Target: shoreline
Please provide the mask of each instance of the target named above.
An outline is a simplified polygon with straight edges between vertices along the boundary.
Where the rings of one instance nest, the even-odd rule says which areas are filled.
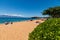
[[[33,31],[35,27],[36,29],[37,25],[38,25],[40,24],[35,22],[38,21],[42,23],[43,22],[45,21],[42,21],[39,19],[36,20],[30,21],[32,20],[18,22],[13,22],[13,24],[7,24],[9,25],[1,24],[0,25],[0,33],[1,37],[0,35],[0,40],[4,40],[2,39],[7,40],[28,40],[28,37],[29,33]]]
[[[7,23],[10,23],[10,22],[16,23],[16,22],[24,22],[24,21],[29,21],[29,20],[21,20],[21,21],[11,21]],[[31,19],[31,20],[38,20],[38,19]],[[5,24],[5,23],[0,23],[0,24]],[[40,20],[40,19],[39,20]],[[7,22],[7,21],[6,21]]]

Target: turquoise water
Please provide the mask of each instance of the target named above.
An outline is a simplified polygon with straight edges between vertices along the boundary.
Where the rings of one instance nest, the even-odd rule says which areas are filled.
[[[0,23],[11,22],[17,22],[29,20],[34,20],[34,18],[0,18]]]

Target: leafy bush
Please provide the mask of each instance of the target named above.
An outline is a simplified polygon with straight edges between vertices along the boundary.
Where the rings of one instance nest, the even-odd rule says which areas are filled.
[[[54,18],[52,19],[52,18],[45,21],[45,22],[37,26],[29,35],[29,39],[27,40],[60,40],[60,18]]]

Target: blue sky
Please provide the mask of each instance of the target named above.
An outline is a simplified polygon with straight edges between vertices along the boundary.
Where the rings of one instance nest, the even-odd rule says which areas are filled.
[[[43,16],[42,13],[42,11],[50,7],[59,6],[60,6],[60,0],[0,0],[0,15],[4,15],[2,14],[7,15],[18,15],[27,17],[36,16]]]

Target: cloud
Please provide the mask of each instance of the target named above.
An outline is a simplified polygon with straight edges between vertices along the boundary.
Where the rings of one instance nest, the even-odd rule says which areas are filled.
[[[19,14],[2,14],[0,15],[4,15],[13,16],[24,17],[23,15]]]

